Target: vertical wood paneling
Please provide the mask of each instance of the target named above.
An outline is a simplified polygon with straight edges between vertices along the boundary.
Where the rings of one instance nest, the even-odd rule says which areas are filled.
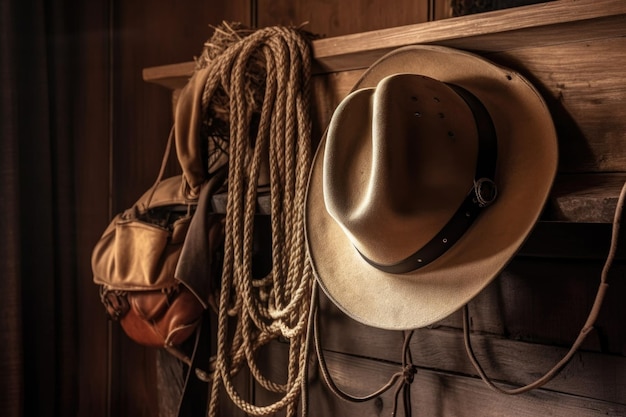
[[[491,391],[477,378],[463,351],[459,314],[455,314],[428,329],[420,329],[413,341],[415,363],[420,367],[414,386],[414,415],[481,416],[529,416],[544,415],[567,416],[624,415],[626,408],[624,397],[625,338],[623,332],[624,305],[620,301],[625,290],[623,262],[613,270],[614,277],[595,331],[591,334],[580,352],[559,377],[542,390],[516,397],[502,396]],[[563,247],[547,248],[565,240],[573,241],[581,238],[554,228],[551,233],[543,234],[541,249],[513,261],[499,278],[470,303],[475,347],[489,374],[498,380],[513,384],[532,381],[560,359],[582,325],[593,299],[604,254],[592,257],[575,242],[568,244],[576,253],[563,254]],[[578,140],[592,145],[592,149],[565,143],[561,168],[586,171],[600,164],[587,162],[600,150],[601,168],[623,171],[619,165],[622,147],[618,142],[622,89],[610,90],[603,84],[620,75],[621,54],[614,51],[615,63],[601,60],[607,50],[618,50],[624,38],[577,40],[580,36],[569,27],[563,42],[551,45],[537,39],[554,33],[535,33],[534,44],[524,37],[525,46],[490,55],[496,60],[522,70],[545,92],[561,92],[550,100],[551,110],[558,109],[557,103],[565,103],[564,111],[555,111],[561,140]],[[352,323],[328,302],[324,306],[325,344],[334,374],[347,390],[368,392],[384,381],[386,376],[398,370],[400,335]],[[308,23],[307,29],[318,34],[333,36],[426,21],[427,10],[414,5],[383,7],[378,2],[258,0],[258,26]],[[389,415],[392,400],[389,393],[376,400],[358,405],[339,400],[323,386],[316,369],[311,369],[310,387],[312,416]],[[361,70],[315,76],[315,137],[319,137],[335,107],[353,84]],[[280,377],[285,356],[284,346],[277,345],[263,352],[267,374]],[[509,43],[520,34],[508,32],[490,38],[492,48],[501,41]],[[471,38],[467,44],[458,43],[455,47],[483,50],[484,45]],[[275,396],[258,389],[256,398],[261,404],[275,400]],[[595,234],[586,238],[589,245],[607,247]],[[437,2],[436,18],[446,17],[441,2]],[[569,85],[563,79],[578,81]]]
[[[150,66],[191,60],[200,54],[204,43],[212,33],[211,25],[216,26],[224,20],[235,20],[250,24],[249,0],[190,2],[178,2],[169,0],[128,2],[111,0],[113,25],[112,30],[113,53],[109,68],[112,72],[111,121],[111,173],[112,207],[108,217],[130,206],[152,183],[156,177],[172,122],[171,96],[169,91],[143,81],[142,69]],[[156,385],[156,351],[137,345],[124,335],[117,324],[113,322],[111,346],[111,416],[159,416]],[[108,189],[99,189],[92,192],[107,195]],[[106,160],[106,151],[99,156],[99,161]]]
[[[152,182],[156,176],[172,121],[170,92],[142,80],[142,69],[151,66],[192,60],[201,53],[204,43],[213,33],[212,27],[226,20],[249,21],[249,0],[192,2],[180,2],[161,0],[153,2],[132,2],[116,1],[114,8],[114,53],[112,68],[114,76],[113,107],[113,186],[114,192],[113,211],[123,210],[135,201]]]
[[[481,415],[621,415],[626,411],[623,394],[624,340],[621,321],[615,318],[625,316],[619,299],[625,285],[620,281],[613,283],[595,332],[590,335],[577,359],[549,386],[551,392],[542,390],[518,397],[507,397],[492,392],[480,381],[458,375],[474,373],[463,351],[458,313],[428,329],[422,329],[414,344],[417,352],[415,358],[426,356],[414,386],[414,415],[474,416]],[[589,310],[597,287],[602,261],[583,261],[574,256],[564,260],[544,253],[543,259],[525,258],[513,261],[500,277],[470,304],[477,349],[489,373],[497,379],[514,383],[534,380],[560,359],[577,334]],[[521,69],[548,94],[554,90],[561,95],[548,101],[557,118],[564,159],[560,168],[575,171],[588,171],[601,165],[602,169],[619,170],[622,145],[615,140],[621,130],[615,127],[620,118],[610,112],[621,112],[621,91],[611,79],[621,72],[618,67],[623,60],[617,59],[614,67],[599,58],[608,49],[607,44],[619,45],[623,38],[524,49],[492,55],[496,59]],[[396,360],[390,353],[401,341],[388,332],[352,323],[335,308],[326,304],[324,314],[329,328],[326,337],[328,349],[337,357],[334,371],[346,389],[356,393],[370,392],[380,384],[383,364]],[[305,2],[259,0],[259,25],[309,23],[307,29],[319,34],[334,36],[414,23],[395,5],[384,11],[364,8],[375,7],[373,2]],[[311,415],[387,415],[391,407],[389,395],[358,405],[339,400],[326,389],[313,368],[310,389]],[[361,70],[327,74],[315,77],[315,137],[320,137],[334,109],[359,75]],[[268,372],[281,373],[276,365],[285,357],[279,345],[267,353]],[[435,14],[437,20],[450,16],[439,1]],[[600,151],[596,154],[571,143],[575,139]],[[269,401],[274,396],[259,390],[258,401]],[[567,85],[560,77],[580,81],[580,85]],[[398,19],[390,25],[387,10]],[[614,271],[615,278],[623,274],[619,265]],[[597,78],[586,72],[605,74]],[[387,376],[398,369],[386,370]],[[601,163],[588,159],[597,157]]]
[[[75,58],[77,67],[73,68],[74,86],[82,92],[74,95],[85,100],[74,104],[74,123],[72,127],[76,131],[74,148],[75,158],[73,162],[76,175],[74,182],[76,222],[76,257],[77,279],[76,287],[78,304],[75,308],[78,337],[78,402],[76,406],[78,416],[103,417],[108,416],[107,360],[108,356],[108,323],[98,296],[98,290],[93,283],[90,259],[93,246],[109,222],[109,162],[110,111],[109,12],[108,0],[80,3],[83,9],[79,21],[81,37],[78,41],[81,53]]]
[[[258,0],[258,26],[262,27],[280,24],[285,25],[299,25],[305,23],[305,29],[321,36],[329,37],[415,23],[428,21],[428,1],[400,0],[390,2],[386,0],[373,0],[369,1],[355,0]]]
[[[439,20],[448,18],[452,16],[451,0],[435,0],[434,11],[434,20]]]

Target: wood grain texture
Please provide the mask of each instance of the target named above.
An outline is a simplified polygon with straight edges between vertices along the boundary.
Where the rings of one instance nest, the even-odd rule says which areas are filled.
[[[474,51],[498,63],[510,67],[528,78],[540,91],[546,100],[554,119],[559,139],[559,175],[544,219],[579,222],[611,222],[617,198],[623,179],[621,175],[585,175],[589,173],[611,173],[624,171],[626,164],[626,119],[621,115],[626,104],[626,86],[623,81],[626,76],[626,3],[613,0],[604,0],[599,2],[560,1],[433,22],[382,29],[318,40],[313,43],[317,74],[314,78],[314,138],[320,138],[335,108],[352,87],[364,69],[384,53],[394,48],[414,43],[435,43]],[[146,80],[170,87],[180,87],[192,69],[188,64],[183,64],[146,69],[143,76]],[[575,173],[584,174],[572,180]]]
[[[522,48],[518,50],[486,55],[491,59],[517,70],[526,76],[540,91],[547,102],[553,116],[559,137],[560,157],[559,171],[563,173],[614,172],[624,171],[626,164],[626,120],[623,116],[623,110],[626,106],[626,85],[623,81],[626,77],[626,39],[623,35],[614,38],[587,40],[552,46]]]
[[[335,72],[365,68],[385,53],[396,48],[413,44],[436,44],[480,52],[498,52],[534,46],[540,47],[589,40],[613,38],[623,36],[626,19],[626,4],[620,0],[561,0],[542,4],[427,22],[420,20],[416,23],[376,29],[375,24],[361,24],[362,32],[331,36],[314,41],[313,50],[318,72]],[[171,71],[176,64],[169,63],[162,68],[147,69],[145,80],[158,83],[169,77],[176,77]],[[187,63],[185,70],[190,69]]]
[[[79,97],[89,97],[87,101],[75,106],[73,116],[75,137],[82,139],[74,141],[74,172],[78,174],[74,177],[75,219],[75,264],[77,305],[73,306],[76,312],[74,325],[78,335],[77,358],[78,397],[75,406],[77,416],[108,417],[109,408],[108,373],[109,367],[108,336],[109,324],[100,301],[97,287],[93,284],[90,259],[92,249],[109,222],[110,190],[110,100],[110,77],[108,57],[109,49],[106,9],[98,2],[92,2],[84,7],[80,21],[81,30],[93,36],[81,36],[78,41],[83,53],[76,57],[77,68],[72,74],[74,84],[83,90]]]
[[[411,387],[413,416],[508,416],[533,417],[546,415],[567,417],[576,416],[622,416],[626,411],[626,405],[614,402],[610,399],[590,398],[586,396],[591,390],[597,393],[610,392],[605,397],[613,398],[612,394],[623,398],[623,376],[613,377],[623,375],[624,363],[623,357],[618,369],[599,375],[591,375],[588,381],[580,381],[588,384],[579,386],[581,394],[560,393],[558,386],[551,386],[518,396],[509,396],[495,393],[479,379],[470,374],[459,373],[456,368],[451,372],[427,366],[418,365],[417,373]],[[349,394],[357,396],[370,394],[387,382],[391,375],[401,370],[398,363],[377,361],[366,357],[348,355],[328,350],[323,354],[336,385]],[[359,416],[366,417],[392,415],[394,388],[372,400],[360,403],[349,402],[338,398],[328,389],[319,372],[316,360],[311,357],[308,388],[309,404],[308,410],[311,417],[334,416]],[[286,356],[285,346],[274,342],[266,352],[273,362]],[[256,402],[263,403],[274,400],[276,396],[257,388]],[[274,378],[282,377],[268,362],[267,376]],[[530,362],[536,358],[530,351],[525,349],[518,353]],[[585,360],[581,358],[579,367],[573,371],[585,370]],[[432,344],[436,340],[429,340],[428,350],[433,351],[437,345]],[[503,388],[511,388],[517,385],[499,382]],[[458,363],[462,357],[455,355],[451,364]],[[571,379],[573,375],[568,372],[561,380]],[[413,354],[423,355],[414,345]],[[614,365],[605,363],[608,368]]]
[[[509,387],[530,383],[548,370],[563,357],[584,322],[593,300],[605,254],[603,249],[581,256],[580,240],[589,240],[589,246],[608,247],[604,241],[608,236],[606,225],[556,224],[545,223],[540,235],[527,243],[528,248],[505,269],[502,274],[470,303],[474,349],[489,376],[496,381]],[[620,300],[626,289],[624,258],[626,251],[623,246],[618,253],[619,261],[609,275],[610,289],[594,331],[588,337],[581,350],[561,373],[540,392],[559,393],[554,397],[544,397],[545,403],[540,406],[556,410],[551,401],[561,402],[568,398],[578,398],[555,415],[571,410],[579,415],[595,415],[593,409],[617,416],[626,405],[626,342],[621,317],[626,317],[626,308]],[[327,353],[338,357],[335,371],[339,383],[354,394],[366,393],[385,382],[387,377],[398,370],[401,355],[402,333],[365,326],[351,319],[336,307],[322,293],[320,314],[322,345]],[[433,371],[454,385],[469,381],[477,374],[466,357],[461,331],[461,318],[458,312],[427,328],[417,330],[412,340],[413,363],[419,367],[421,373]],[[366,406],[338,401],[338,409],[326,411],[348,416],[358,413],[381,413],[390,399],[384,396]],[[471,400],[464,396],[476,394],[472,388],[467,394],[449,393],[456,399],[450,403],[422,403],[413,410],[434,416],[442,410]],[[267,359],[267,372],[281,379],[284,348],[279,346],[263,353]],[[574,242],[553,252],[533,249],[545,237],[554,244],[551,235]],[[333,394],[324,390],[316,392],[315,369],[310,387],[314,405],[334,403]],[[485,406],[490,410],[500,397],[478,383],[475,387],[484,395]],[[540,410],[525,401],[519,401],[514,415],[532,415]],[[454,415],[480,415],[478,409],[459,408]],[[270,401],[274,396],[257,389],[257,401]],[[382,368],[391,363],[397,364],[383,372]],[[440,389],[446,390],[450,387],[444,384]],[[589,404],[583,398],[593,398]]]
[[[618,0],[606,0],[594,2],[561,0],[532,6],[504,10],[425,23],[372,31],[319,40],[314,43],[314,54],[320,68],[329,72],[365,68],[385,53],[396,48],[417,43],[426,44],[439,44],[458,48],[484,52],[494,52],[533,46],[543,46],[559,44],[575,41],[621,36],[626,18],[626,4]]]
[[[593,174],[563,174],[557,177],[550,199],[548,209],[550,213],[550,217],[556,220],[595,223],[612,223],[613,221],[618,198],[621,189],[626,180],[626,175],[622,173],[597,173]],[[609,142],[604,146],[607,152],[611,153]],[[621,158],[617,150],[616,157]],[[616,148],[622,147],[620,143]]]
[[[571,344],[581,329],[591,307],[599,282],[599,275],[602,264],[573,261],[562,262],[526,258],[514,260],[503,273],[469,303],[470,315],[473,330],[480,334],[488,334],[513,340],[565,347]],[[620,317],[626,317],[626,309],[619,300],[621,295],[626,289],[626,283],[620,277],[625,271],[621,265],[614,268],[610,280],[611,286],[597,322],[597,331],[588,336],[583,348],[589,351],[622,355],[626,354],[626,339]],[[390,347],[398,343],[389,338],[392,333],[363,326],[341,313],[330,303],[326,303],[322,311],[328,326],[332,326],[331,334],[341,334],[339,329],[344,328],[352,336],[363,342],[356,345],[372,351],[362,355],[376,357],[375,352],[388,352]],[[429,329],[461,329],[461,313],[457,312],[430,326]],[[351,341],[335,348],[340,351],[350,352]]]
[[[494,52],[483,54],[486,58],[517,71],[530,80],[540,91],[551,111],[559,139],[560,155],[559,173],[622,172],[626,166],[626,120],[621,113],[626,106],[626,86],[623,81],[626,77],[626,36],[614,38],[573,42],[552,46],[528,47],[502,52]],[[360,77],[362,70],[353,70],[316,77],[315,101],[318,114],[317,123],[323,127],[327,124],[334,109]],[[597,184],[599,189],[614,192],[620,176],[590,177],[580,185],[589,183],[592,178],[610,183],[605,186],[601,183]],[[561,220],[566,220],[570,209],[564,206]],[[580,199],[591,192],[579,192]],[[613,211],[615,205],[607,207],[609,212]]]
[[[190,60],[201,53],[204,43],[212,33],[211,25],[218,25],[224,20],[250,21],[249,1],[244,0],[225,2],[175,2],[159,1],[148,4],[144,2],[115,2],[113,8],[111,69],[113,73],[111,91],[110,162],[111,186],[97,190],[111,202],[107,221],[115,214],[129,207],[152,185],[157,175],[172,122],[171,93],[157,85],[145,83],[142,78],[142,68]],[[111,362],[110,415],[119,416],[154,417],[160,414],[158,396],[167,394],[157,392],[156,351],[133,343],[122,331],[117,323],[112,323],[110,348]],[[168,175],[177,171],[174,165],[168,170]],[[164,417],[170,413],[163,409]],[[99,157],[103,159],[108,152]]]
[[[626,410],[623,405],[545,390],[540,390],[520,396],[509,396],[496,394],[484,385],[482,381],[474,378],[426,369],[419,369],[412,386],[413,415],[422,416],[508,416],[572,416],[591,416],[622,415]],[[354,392],[367,393],[380,386],[387,376],[398,370],[397,366],[371,361],[367,359],[348,357],[338,354],[328,354],[327,359],[332,373],[341,387],[348,387]],[[326,392],[324,396],[329,402],[312,402],[311,416],[333,415],[338,416],[370,416],[389,415],[393,405],[392,391],[387,393],[376,400],[360,404],[351,404],[338,400]],[[332,408],[345,407],[342,411]],[[320,391],[326,389],[320,384]]]
[[[320,0],[295,1],[291,0],[258,0],[258,26],[262,27],[280,24],[298,26],[305,23],[304,28],[312,33],[325,37],[332,37],[372,30],[428,21],[428,1],[397,0],[390,4],[387,0],[373,0],[369,1],[349,0],[338,1]]]
[[[316,64],[314,82],[314,137],[320,140],[334,110],[368,65],[387,51],[412,43],[433,43],[472,51],[521,72],[540,90],[552,112],[559,136],[560,150],[559,174],[542,218],[517,256],[498,277],[469,304],[475,350],[490,376],[509,387],[533,381],[560,359],[576,336],[592,304],[610,238],[610,227],[619,189],[626,179],[625,122],[622,117],[626,102],[625,74],[626,2],[615,0],[562,0],[539,5],[434,22],[388,27],[383,23],[355,34],[345,19],[344,34],[314,41]],[[494,393],[480,381],[464,353],[461,329],[461,317],[458,312],[429,327],[417,330],[412,342],[413,359],[419,368],[413,387],[413,416],[626,416],[626,336],[623,323],[626,307],[622,300],[626,290],[626,247],[621,248],[610,276],[610,288],[595,329],[563,372],[543,389],[512,398]],[[401,334],[363,326],[348,317],[322,296],[322,326],[326,356],[338,383],[353,393],[369,393],[399,369]],[[364,404],[354,404],[339,400],[325,387],[314,365],[309,379],[310,416],[389,416],[392,406],[391,392]],[[180,88],[193,69],[189,62],[145,69],[144,80],[175,89]],[[292,23],[309,13],[300,2],[262,2],[260,11],[278,22]],[[276,342],[262,352],[266,375],[284,379],[285,345]],[[267,404],[277,398],[256,386],[253,392],[256,403]],[[323,19],[330,19],[334,5],[320,1],[314,3]],[[309,29],[327,27],[340,33],[330,22],[311,21]]]

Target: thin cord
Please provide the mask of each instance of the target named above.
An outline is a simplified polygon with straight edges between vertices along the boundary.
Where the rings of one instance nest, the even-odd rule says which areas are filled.
[[[400,394],[403,393],[403,405],[405,417],[411,417],[410,387],[417,369],[412,362],[412,357],[410,349],[410,341],[414,332],[410,331],[404,334],[404,340],[402,348],[402,369],[398,372],[392,374],[389,380],[381,387],[375,391],[367,395],[359,396],[348,394],[337,386],[330,373],[323,353],[322,340],[320,335],[318,319],[319,313],[318,288],[317,283],[313,284],[311,307],[311,318],[313,329],[314,341],[319,367],[323,378],[326,384],[334,395],[344,400],[357,403],[369,401],[381,395],[390,389],[400,381],[394,395],[394,407],[392,412],[392,416],[396,416]]]
[[[481,378],[490,388],[498,392],[509,395],[515,395],[523,393],[542,386],[546,384],[562,371],[583,343],[586,337],[593,329],[602,305],[608,286],[608,274],[612,266],[618,246],[623,209],[626,198],[626,182],[622,188],[620,193],[615,211],[612,232],[611,242],[609,252],[601,273],[601,278],[594,302],[587,318],[578,336],[562,359],[542,376],[533,382],[517,388],[511,389],[507,389],[497,386],[487,375],[477,358],[471,345],[470,332],[470,325],[468,307],[466,304],[463,310],[463,332],[466,351],[471,362]]]

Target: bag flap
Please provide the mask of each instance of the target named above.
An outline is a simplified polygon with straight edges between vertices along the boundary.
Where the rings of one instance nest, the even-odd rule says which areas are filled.
[[[197,196],[192,196],[188,185],[181,174],[162,180],[156,184],[156,188],[152,187],[142,195],[140,199],[134,204],[142,210],[150,208],[172,205],[184,205],[197,204]]]

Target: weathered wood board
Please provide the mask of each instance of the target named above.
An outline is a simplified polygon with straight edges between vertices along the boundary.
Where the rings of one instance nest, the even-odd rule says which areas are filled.
[[[471,51],[522,73],[540,90],[551,111],[559,137],[560,155],[559,172],[543,217],[518,255],[491,285],[470,303],[474,346],[488,374],[501,383],[513,386],[534,380],[558,361],[575,338],[592,303],[610,240],[610,226],[619,191],[626,178],[626,3],[620,0],[564,0],[533,6],[447,20],[386,28],[381,26],[357,34],[346,28],[345,35],[314,40],[314,137],[319,140],[335,108],[370,64],[394,48],[417,43],[437,44]],[[413,415],[470,416],[585,416],[626,415],[626,305],[622,302],[626,289],[626,249],[623,245],[610,278],[610,288],[596,328],[563,373],[541,390],[517,397],[497,395],[478,379],[463,350],[460,314],[456,313],[429,328],[417,330],[412,343],[413,359],[419,370],[412,387]],[[354,393],[372,391],[399,369],[401,334],[370,328],[352,321],[322,296],[322,332],[327,360],[339,384]],[[393,403],[391,392],[364,404],[353,404],[337,399],[327,389],[313,366],[309,383],[310,416],[389,416]],[[181,87],[194,69],[190,62],[145,69],[143,78],[175,90]],[[285,356],[284,345],[275,342],[265,353],[267,373],[280,378]],[[304,10],[279,2],[271,13],[286,9],[285,16],[301,16]],[[260,404],[276,398],[256,388],[253,395]]]

